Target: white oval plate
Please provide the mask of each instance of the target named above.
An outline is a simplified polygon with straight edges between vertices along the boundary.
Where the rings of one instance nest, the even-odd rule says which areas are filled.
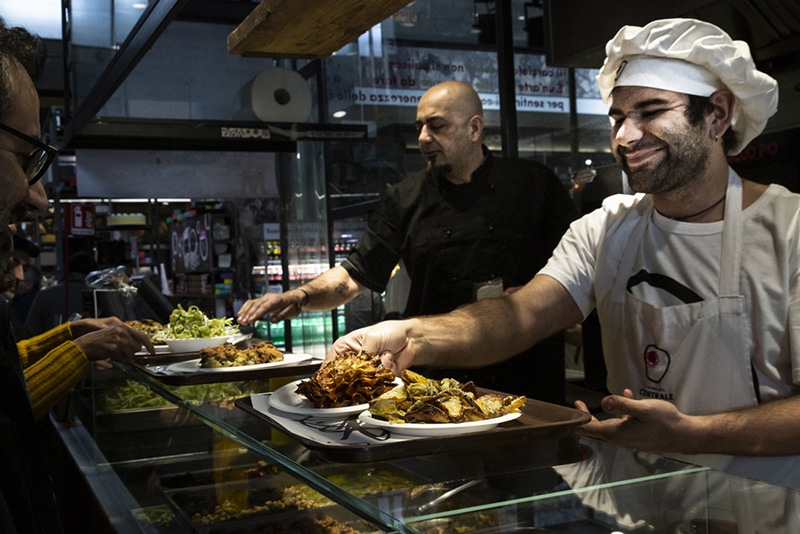
[[[457,435],[479,432],[491,429],[502,423],[516,419],[521,416],[521,412],[514,412],[498,417],[481,421],[473,421],[461,423],[398,423],[394,424],[373,417],[370,411],[366,410],[358,415],[358,421],[368,426],[383,428],[393,433],[414,436],[428,436],[426,437]]]
[[[198,352],[204,348],[216,347],[221,345],[231,338],[231,335],[227,335],[221,336],[203,338],[169,339],[164,339],[164,342],[169,346],[171,353]]]
[[[322,418],[333,417],[341,417],[361,413],[369,407],[368,403],[351,406],[332,408],[315,408],[312,402],[302,395],[296,393],[297,386],[300,382],[309,379],[300,379],[282,386],[270,395],[269,400],[270,405],[279,410],[290,413],[313,416]]]
[[[199,368],[200,360],[199,358],[171,364],[167,368],[168,371],[182,373],[213,373],[247,371],[265,369],[298,363],[312,359],[312,356],[308,354],[292,354],[286,353],[282,361],[277,361],[259,364],[239,366],[212,368]]]

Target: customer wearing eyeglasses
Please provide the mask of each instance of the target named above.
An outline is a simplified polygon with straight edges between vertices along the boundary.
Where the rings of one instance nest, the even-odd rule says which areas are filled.
[[[35,423],[21,364],[10,323],[10,306],[3,297],[0,301],[0,342],[0,456],[3,460],[0,464],[0,525],[12,532],[61,532],[61,528],[43,448]],[[25,136],[35,137],[40,133],[39,114],[39,99],[33,81],[43,70],[46,50],[43,41],[20,29],[8,28],[0,18],[0,123],[6,126],[0,134],[0,182],[4,194],[0,198],[0,271],[4,288],[12,281],[7,268],[13,246],[12,230],[6,225],[20,220],[27,211],[40,211],[46,208],[46,195],[40,183],[32,184],[28,169],[29,157],[36,147],[12,132],[25,131]]]
[[[9,302],[0,296],[0,533],[58,533],[63,531],[48,470],[47,459],[37,426],[31,399],[52,393],[48,388],[60,382],[56,377],[63,365],[45,365],[46,360],[39,360],[35,377],[31,375],[32,366],[25,371],[11,326]],[[20,221],[28,211],[43,211],[47,206],[47,197],[40,180],[55,157],[56,149],[40,141],[39,100],[34,81],[42,72],[45,64],[46,48],[42,40],[21,28],[9,28],[0,17],[0,193],[0,293],[16,281],[9,263],[13,247],[14,223]],[[146,336],[119,329],[139,346],[151,346]],[[37,351],[24,352],[26,365],[36,358]],[[27,380],[37,381],[42,388],[29,387]]]

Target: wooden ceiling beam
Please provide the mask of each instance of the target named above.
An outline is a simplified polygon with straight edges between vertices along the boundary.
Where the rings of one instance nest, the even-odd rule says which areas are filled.
[[[347,44],[353,42],[365,31],[399,11],[414,0],[263,0],[228,37],[228,52],[237,55],[259,55],[275,57],[296,57],[319,58],[328,57]]]

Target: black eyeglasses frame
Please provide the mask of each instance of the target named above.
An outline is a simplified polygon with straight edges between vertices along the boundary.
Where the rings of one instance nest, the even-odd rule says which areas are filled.
[[[1,129],[31,144],[36,149],[29,154],[29,160],[26,166],[25,171],[28,178],[28,183],[29,187],[37,183],[43,176],[58,154],[58,149],[51,145],[44,143],[40,140],[25,134],[5,124],[0,123],[0,129]]]

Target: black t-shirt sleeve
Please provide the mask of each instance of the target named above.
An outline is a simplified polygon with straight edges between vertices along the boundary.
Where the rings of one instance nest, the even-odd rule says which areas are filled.
[[[370,216],[367,230],[341,265],[345,268],[353,279],[371,290],[378,292],[383,292],[399,259],[405,237],[401,205],[402,195],[397,186],[389,186],[377,210]]]

